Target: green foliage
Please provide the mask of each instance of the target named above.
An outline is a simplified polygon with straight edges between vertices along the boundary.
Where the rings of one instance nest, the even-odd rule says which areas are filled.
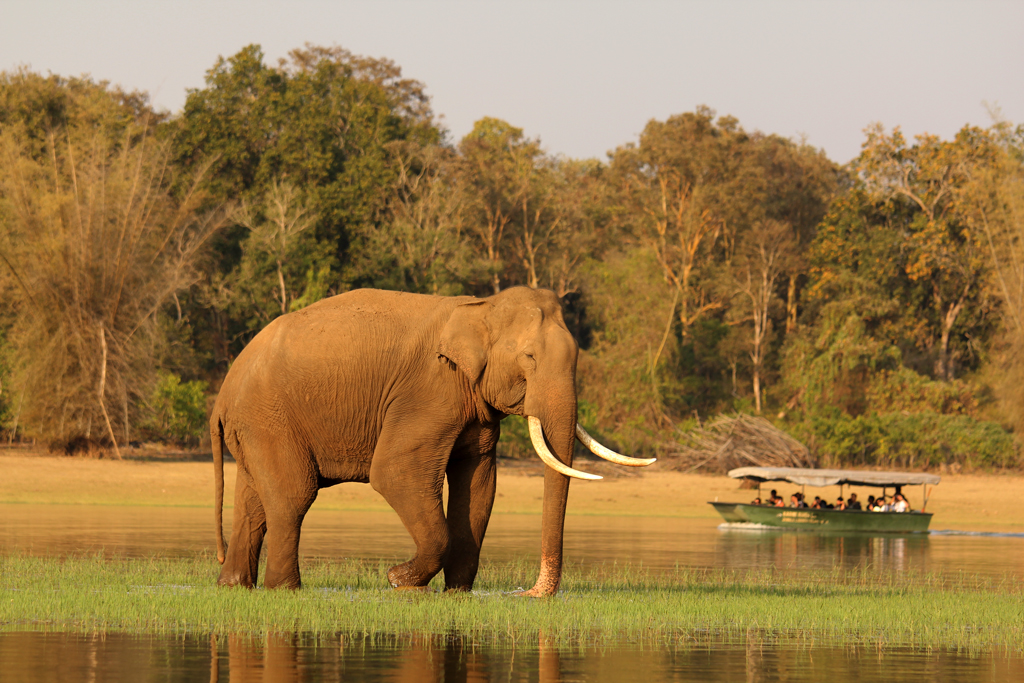
[[[348,281],[379,288],[441,295],[458,295],[472,288],[472,282],[487,281],[487,265],[474,254],[467,232],[470,223],[466,179],[459,167],[459,159],[451,150],[408,142],[393,144],[390,148],[394,180],[390,190],[393,195],[387,210],[376,224],[363,226],[355,235],[344,277]]]
[[[206,394],[208,390],[207,382],[200,380],[182,382],[180,377],[172,373],[161,371],[158,375],[156,384],[149,399],[149,404],[152,414],[146,425],[153,437],[182,445],[194,445],[200,442],[207,433],[207,421]]]
[[[611,436],[613,441],[632,453],[657,448],[659,433],[666,423],[667,400],[679,395],[678,378],[669,371],[671,360],[677,352],[677,339],[673,332],[675,321],[672,293],[659,276],[654,255],[650,250],[641,248],[624,253],[610,254],[602,261],[590,261],[581,269],[590,319],[592,339],[589,348],[581,354],[578,369],[579,397],[594,409],[593,422]]]
[[[895,346],[881,342],[870,335],[864,309],[857,300],[847,301],[841,300],[825,306],[816,327],[806,329],[802,334],[791,335],[783,349],[782,368],[783,386],[788,397],[787,406],[801,410],[806,416],[834,410],[849,414],[859,414],[869,410],[866,400],[866,386],[876,373],[899,367],[901,354]]]
[[[514,459],[527,459],[536,456],[529,433],[527,421],[519,416],[510,416],[501,422],[501,431],[497,451],[499,457]]]
[[[823,466],[877,467],[916,470],[956,463],[971,468],[1018,468],[1022,464],[1018,445],[1011,434],[998,424],[975,419],[966,415],[945,415],[926,410],[913,413],[875,413],[853,417],[839,413],[829,416],[820,415],[793,426],[793,433],[806,442]]]
[[[343,269],[344,263],[362,258],[349,252],[364,248],[363,235],[376,229],[388,213],[396,180],[393,143],[436,145],[441,139],[421,83],[401,77],[401,71],[393,62],[356,56],[340,48],[308,47],[294,51],[277,66],[266,65],[260,46],[250,45],[231,57],[219,59],[207,75],[205,88],[190,91],[182,114],[173,123],[173,138],[177,164],[186,168],[210,164],[214,196],[224,200],[241,200],[245,209],[218,243],[214,269],[195,317],[204,317],[215,357],[222,362],[237,353],[245,341],[277,315],[287,312],[295,298],[311,299],[300,291],[311,267],[316,277],[328,263],[334,273],[346,272],[352,280],[342,283],[332,276],[326,292],[374,284],[364,270]],[[280,218],[300,218],[287,240],[272,239],[283,235]],[[285,210],[278,210],[282,196]]]
[[[316,269],[312,266],[306,271],[305,284],[302,295],[292,300],[289,304],[289,311],[297,311],[321,300],[328,294],[331,277],[331,270],[329,264]]]
[[[871,407],[872,412],[915,412],[923,410],[945,415],[967,415],[973,417],[979,417],[982,401],[977,394],[977,389],[969,382],[957,379],[946,382],[933,380],[901,365],[893,369],[880,371],[872,376],[866,389],[866,404]]]

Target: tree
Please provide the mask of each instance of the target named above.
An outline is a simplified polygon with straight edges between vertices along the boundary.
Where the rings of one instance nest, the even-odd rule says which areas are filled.
[[[993,150],[990,140],[983,130],[968,126],[962,129],[953,141],[945,142],[932,135],[919,135],[916,144],[909,148],[898,128],[887,136],[879,124],[870,128],[856,167],[871,198],[882,204],[890,215],[903,215],[902,226],[909,249],[904,267],[909,281],[928,287],[936,321],[938,341],[934,366],[935,377],[945,380],[953,379],[956,353],[950,348],[951,334],[966,305],[980,305],[986,258],[976,233],[970,230],[965,214],[966,190],[975,171],[991,162]]]
[[[294,243],[304,245],[303,260],[292,260],[296,291],[304,279],[317,291],[369,284],[367,280],[338,281],[342,272],[354,277],[366,272],[345,266],[361,257],[350,250],[366,243],[358,236],[372,230],[388,217],[397,170],[389,152],[391,143],[408,141],[427,146],[440,142],[442,133],[435,123],[422,84],[402,77],[400,67],[387,60],[357,56],[339,47],[305,46],[274,66],[265,64],[260,46],[250,45],[231,57],[219,59],[206,75],[206,87],[190,91],[182,114],[173,125],[175,163],[187,169],[209,163],[213,195],[218,200],[243,200],[252,207],[262,207],[283,182],[301,193],[303,205],[316,220]],[[216,243],[218,271],[210,277],[197,317],[206,318],[218,354],[233,355],[254,330],[265,324],[269,313],[252,297],[240,300],[229,295],[243,281],[260,274],[246,271],[245,254],[253,255],[252,231],[235,221]],[[281,308],[281,295],[276,295],[277,310]]]
[[[758,171],[748,176],[748,181],[743,191],[747,201],[757,208],[751,212],[751,218],[776,220],[789,224],[799,252],[804,252],[813,240],[819,225],[838,189],[849,186],[849,176],[827,158],[823,151],[778,136],[755,133],[752,137],[751,163]],[[807,259],[797,257],[790,260],[786,278],[785,331],[787,335],[795,331],[798,323],[800,288],[806,279]]]
[[[770,308],[775,299],[776,281],[789,267],[789,263],[795,256],[795,245],[790,226],[780,222],[768,220],[757,222],[745,236],[733,265],[733,275],[736,291],[747,303],[746,309],[752,322],[749,355],[751,361],[753,389],[756,413],[760,414],[762,409],[762,382],[765,356],[767,349],[766,341],[771,329]]]
[[[684,340],[690,327],[704,314],[722,307],[722,303],[713,298],[707,277],[715,259],[714,248],[729,229],[729,221],[739,216],[722,188],[739,175],[736,148],[746,143],[747,136],[735,127],[735,119],[723,118],[714,124],[714,111],[700,107],[696,112],[670,117],[666,122],[650,121],[641,135],[639,146],[628,145],[615,151],[611,165],[622,187],[627,204],[637,218],[638,237],[653,249],[676,304],[672,305],[671,316],[678,315]]]
[[[8,336],[15,362],[15,379],[26,400],[22,416],[33,434],[63,446],[80,440],[107,442],[115,448],[130,438],[130,426],[156,377],[154,358],[160,335],[159,317],[164,307],[198,278],[196,267],[208,239],[222,224],[223,210],[198,210],[208,203],[200,169],[189,179],[177,177],[170,164],[169,146],[154,136],[152,123],[134,107],[117,105],[124,97],[112,90],[107,108],[117,114],[99,126],[90,114],[50,123],[44,135],[31,126],[12,126],[0,134],[0,248],[10,309]],[[86,87],[79,83],[94,101],[102,99],[103,84]],[[39,139],[46,140],[45,157],[40,156]],[[78,94],[73,90],[67,94],[72,102]],[[181,193],[171,192],[177,180]]]
[[[296,289],[309,278],[313,278],[312,287],[319,288],[316,264],[327,264],[328,274],[331,255],[325,246],[317,243],[310,230],[317,220],[317,216],[299,190],[288,182],[275,179],[257,205],[245,200],[232,216],[233,221],[247,229],[249,234],[242,243],[242,260],[232,279],[238,299],[235,305],[255,310],[262,325],[292,309],[291,305],[301,298]],[[266,305],[272,298],[278,303],[273,308]],[[306,303],[314,303],[307,295]]]
[[[530,213],[536,167],[542,155],[538,141],[525,138],[522,130],[498,119],[486,117],[475,123],[472,131],[458,144],[462,165],[461,173],[466,182],[467,197],[474,215],[469,226],[489,266],[491,294],[501,291],[503,275],[510,273],[512,264],[507,256],[513,241],[517,242],[521,262],[527,273],[526,281],[536,288],[535,248],[533,238],[538,226],[530,220],[539,218],[545,206],[534,206],[535,217]],[[514,235],[509,234],[518,221],[520,230]]]
[[[394,196],[383,219],[358,234],[359,246],[353,253],[348,279],[370,282],[378,287],[431,294],[452,295],[471,290],[474,282],[488,280],[487,265],[474,255],[469,244],[465,177],[460,173],[460,162],[453,150],[438,146],[422,146],[409,142],[394,144],[392,158],[396,170],[392,190]]]

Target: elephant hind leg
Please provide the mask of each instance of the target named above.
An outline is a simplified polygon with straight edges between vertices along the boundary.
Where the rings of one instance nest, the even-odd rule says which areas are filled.
[[[255,586],[257,578],[260,553],[267,528],[264,507],[252,484],[248,474],[239,468],[236,480],[234,510],[231,536],[217,585],[226,586],[242,586],[250,588]]]
[[[315,485],[310,494],[296,499],[273,500],[268,506],[267,516],[268,544],[267,563],[264,583],[267,589],[280,587],[294,589],[301,588],[301,580],[298,560],[301,525],[305,516],[316,497]]]
[[[267,558],[264,585],[268,588],[284,588],[297,589],[301,587],[299,564],[299,545],[301,528],[305,515],[317,497],[318,489],[317,475],[309,454],[284,438],[268,444],[262,452],[262,478],[257,482],[266,513],[267,537]]]

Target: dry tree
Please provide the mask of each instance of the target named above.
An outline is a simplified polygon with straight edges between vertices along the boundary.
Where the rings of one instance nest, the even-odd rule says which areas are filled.
[[[7,335],[13,358],[14,381],[24,398],[19,419],[33,435],[65,448],[74,443],[109,444],[120,457],[117,444],[129,440],[133,414],[155,377],[159,311],[198,278],[196,267],[205,242],[223,224],[224,207],[200,210],[208,200],[202,189],[202,172],[184,184],[173,177],[168,146],[156,138],[147,122],[136,121],[115,132],[100,127],[68,126],[49,132],[47,158],[34,157],[15,130],[0,134],[0,250],[11,310]]]

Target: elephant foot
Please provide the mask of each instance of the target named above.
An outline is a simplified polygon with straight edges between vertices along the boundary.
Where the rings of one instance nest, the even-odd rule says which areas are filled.
[[[266,589],[277,589],[298,590],[302,588],[301,581],[297,578],[294,579],[273,581],[269,580],[265,580],[264,585]]]
[[[254,588],[254,582],[251,578],[243,577],[236,573],[232,573],[226,574],[222,572],[217,582],[218,586],[231,588],[236,586],[250,589]]]
[[[426,575],[415,569],[415,561],[411,561],[390,568],[387,573],[388,581],[393,588],[419,588],[426,587],[434,574]]]
[[[557,591],[557,587],[553,590],[549,588],[535,586],[528,590],[517,590],[512,592],[512,596],[521,597],[535,598],[552,597]]]
[[[301,579],[299,570],[297,565],[283,569],[279,569],[272,567],[268,564],[264,579],[264,586],[268,589],[287,589],[296,590],[301,588]]]

